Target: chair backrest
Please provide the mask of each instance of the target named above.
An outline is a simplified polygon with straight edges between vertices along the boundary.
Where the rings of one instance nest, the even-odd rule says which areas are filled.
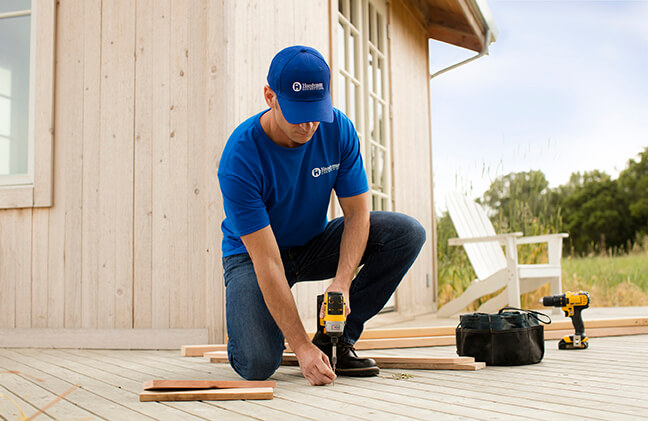
[[[449,214],[457,232],[459,238],[465,238],[489,236],[496,235],[494,228],[485,211],[480,205],[463,195],[457,192],[451,192],[446,196],[446,200]],[[496,241],[486,242],[464,244],[464,248],[476,274],[478,279],[485,279],[501,269],[505,268],[507,264],[505,255],[500,244]]]

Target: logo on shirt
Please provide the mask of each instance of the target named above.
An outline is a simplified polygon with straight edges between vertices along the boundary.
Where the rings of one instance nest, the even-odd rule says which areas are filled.
[[[311,173],[314,178],[316,178],[323,174],[326,174],[339,169],[340,164],[333,164],[327,167],[319,167],[313,168]]]

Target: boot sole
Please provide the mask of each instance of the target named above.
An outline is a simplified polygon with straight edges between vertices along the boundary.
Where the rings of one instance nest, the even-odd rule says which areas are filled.
[[[335,374],[340,376],[357,377],[368,377],[377,376],[379,373],[379,367],[373,367],[371,368],[366,368],[344,369],[336,369]]]

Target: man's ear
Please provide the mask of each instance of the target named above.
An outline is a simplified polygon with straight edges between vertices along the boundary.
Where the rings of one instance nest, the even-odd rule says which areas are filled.
[[[276,95],[272,89],[267,85],[264,88],[264,98],[266,102],[266,103],[271,109],[275,107]]]

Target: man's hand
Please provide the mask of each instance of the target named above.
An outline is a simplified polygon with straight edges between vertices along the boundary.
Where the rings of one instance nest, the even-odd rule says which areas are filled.
[[[301,371],[305,378],[313,385],[325,385],[331,383],[336,377],[333,371],[328,358],[321,350],[311,343],[307,343],[295,351]]]
[[[345,314],[347,318],[351,311],[350,307],[349,294],[349,286],[343,283],[339,283],[334,280],[324,293],[324,297],[326,297],[326,294],[330,292],[340,292],[344,295],[345,310]],[[319,310],[320,314],[319,317],[320,319],[324,318],[324,310],[325,302],[323,302],[321,307]]]

